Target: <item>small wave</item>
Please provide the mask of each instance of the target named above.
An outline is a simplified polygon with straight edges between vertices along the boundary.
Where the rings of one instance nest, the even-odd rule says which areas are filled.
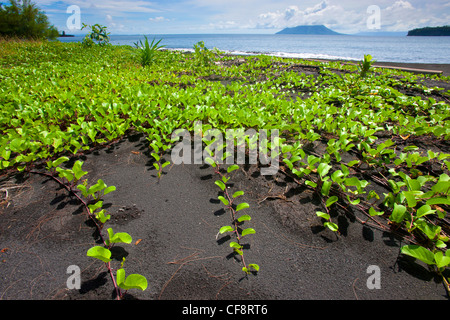
[[[326,54],[304,53],[277,52],[265,52],[253,51],[231,50],[219,50],[227,54],[236,55],[267,55],[285,58],[310,59],[335,60],[348,60],[352,61],[359,60],[359,58],[351,57],[330,55]],[[171,48],[167,50],[170,50],[186,52],[194,52],[194,49],[190,48]]]
[[[271,54],[278,57],[289,58],[309,59],[313,59],[334,60],[360,60],[359,58],[342,56],[337,56],[324,54],[304,53],[295,53],[279,52],[278,52]]]

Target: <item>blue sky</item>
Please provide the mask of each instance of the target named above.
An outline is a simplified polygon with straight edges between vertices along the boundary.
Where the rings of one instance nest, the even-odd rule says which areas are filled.
[[[338,32],[347,33],[368,32],[368,19],[373,19],[374,11],[368,11],[369,7],[375,5],[379,10],[379,20],[380,31],[406,31],[417,27],[450,25],[450,1],[433,0],[429,1],[409,0],[305,0],[301,1],[275,0],[142,0],[135,1],[127,0],[107,0],[103,1],[81,0],[56,1],[52,0],[34,0],[38,7],[47,14],[51,22],[61,31],[73,34],[81,34],[86,32],[67,28],[67,21],[75,12],[67,13],[67,7],[72,6],[79,8],[81,22],[88,24],[98,23],[107,26],[111,34],[169,34],[202,33],[274,33],[286,27],[301,25],[323,24]]]

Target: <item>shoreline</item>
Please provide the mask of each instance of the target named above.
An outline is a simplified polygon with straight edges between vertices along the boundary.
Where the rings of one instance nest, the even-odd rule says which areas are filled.
[[[372,67],[378,67],[398,69],[415,73],[417,73],[440,74],[443,76],[450,76],[450,64],[423,63],[417,63],[395,62],[381,62],[375,61]],[[361,61],[351,60],[336,60],[314,59],[304,59],[307,60],[326,62],[334,62],[339,61],[343,63],[350,64],[357,64]]]

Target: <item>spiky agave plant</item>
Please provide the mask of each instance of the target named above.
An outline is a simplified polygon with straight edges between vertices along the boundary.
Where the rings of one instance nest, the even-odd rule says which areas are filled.
[[[364,60],[359,63],[359,66],[360,76],[364,78],[367,75],[371,68],[374,61],[371,55],[364,55]]]
[[[147,36],[143,36],[145,37],[145,42],[143,43],[141,39],[138,43],[134,43],[139,50],[140,64],[144,67],[151,65],[154,61],[155,55],[157,51],[158,50],[166,46],[164,45],[159,45],[159,43],[163,40],[161,39],[158,41],[156,43],[154,38],[150,44],[149,43]]]

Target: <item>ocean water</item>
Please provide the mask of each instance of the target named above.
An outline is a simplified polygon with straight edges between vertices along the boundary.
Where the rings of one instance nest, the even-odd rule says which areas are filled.
[[[362,60],[365,54],[370,54],[376,60],[380,62],[425,63],[450,63],[450,37],[418,37],[396,36],[366,36],[346,35],[322,36],[310,35],[233,34],[168,34],[166,35],[147,35],[150,41],[162,39],[160,44],[169,49],[192,51],[194,45],[200,41],[204,41],[206,47],[210,49],[215,48],[233,54],[266,54],[283,57],[319,59],[325,59]],[[110,42],[114,45],[133,45],[140,40],[144,40],[144,35],[111,35]],[[76,36],[72,38],[59,38],[60,41],[68,42],[75,41],[82,41],[83,36]]]

